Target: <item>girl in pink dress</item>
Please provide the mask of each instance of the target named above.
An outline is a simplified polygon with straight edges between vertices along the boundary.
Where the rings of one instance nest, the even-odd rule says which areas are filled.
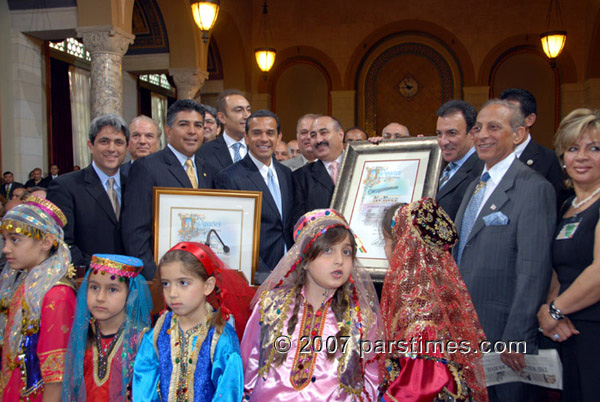
[[[295,243],[259,289],[252,303],[253,310],[242,341],[242,356],[245,366],[245,399],[259,401],[377,400],[379,379],[376,357],[365,347],[361,350],[361,341],[366,345],[380,338],[378,300],[369,276],[356,261],[356,242],[345,219],[334,210],[314,210],[303,216],[294,229]]]
[[[64,243],[62,227],[66,224],[66,218],[59,208],[47,200],[31,197],[26,202],[11,209],[2,220],[1,228],[5,243],[3,251],[8,261],[0,276],[0,342],[2,346],[2,361],[0,377],[0,401],[26,400],[31,401],[59,401],[64,370],[66,350],[75,309],[75,292],[73,284],[66,276],[71,262],[68,246]]]

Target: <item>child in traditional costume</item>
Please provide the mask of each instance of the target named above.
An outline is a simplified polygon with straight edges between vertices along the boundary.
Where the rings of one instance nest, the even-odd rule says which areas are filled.
[[[139,342],[144,334],[150,327],[152,301],[148,287],[143,277],[139,274],[143,266],[142,261],[136,258],[119,255],[94,254],[91,259],[90,268],[85,276],[77,296],[77,308],[68,349],[62,396],[62,401],[121,401],[130,400],[129,388],[133,371],[133,364]]]
[[[233,271],[228,270],[208,246],[199,243],[183,242],[177,244],[162,257],[159,264],[159,273],[166,302],[171,310],[162,314],[153,329],[145,335],[134,363],[133,401],[203,401],[218,400],[240,402],[243,394],[243,369],[238,338],[234,329],[227,321],[230,310],[224,306],[225,292],[228,299],[236,296],[235,292],[226,292],[223,288],[237,279],[244,282],[235,272],[231,277],[225,277]]]
[[[333,209],[314,210],[304,215],[294,227],[295,243],[258,290],[253,303],[253,310],[242,341],[242,356],[245,363],[245,399],[258,401],[377,400],[379,377],[377,359],[369,348],[360,349],[362,342],[373,347],[376,340],[381,338],[378,316],[379,308],[376,293],[368,273],[360,266],[356,258],[356,241],[345,219]]]
[[[457,234],[453,223],[445,211],[429,197],[409,204],[395,205],[387,210],[382,220],[382,230],[385,242],[385,252],[390,264],[384,280],[381,303],[386,341],[402,341],[402,346],[381,357],[381,362],[386,374],[383,399],[387,401],[449,401],[466,400],[479,402],[488,400],[481,357],[476,350],[485,337],[470,297],[456,265],[448,250],[457,242]],[[445,342],[443,347],[433,348],[431,342]],[[470,348],[470,353],[460,346],[461,342]],[[448,342],[454,342],[458,345],[454,347]]]
[[[61,210],[48,200],[31,197],[23,204],[13,207],[2,219],[1,229],[5,244],[3,249],[7,262],[0,277],[0,342],[2,346],[2,359],[0,379],[0,400],[9,401],[28,400],[32,401],[51,400],[59,401],[63,376],[66,351],[75,309],[76,296],[73,282],[67,278],[71,260],[69,250],[63,239],[63,228],[67,220]]]

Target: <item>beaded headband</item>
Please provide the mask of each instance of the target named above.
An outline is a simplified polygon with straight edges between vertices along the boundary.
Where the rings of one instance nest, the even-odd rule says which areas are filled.
[[[140,259],[128,256],[109,254],[94,254],[91,259],[90,268],[93,274],[99,274],[103,275],[107,273],[111,274],[111,279],[114,280],[117,275],[122,282],[126,278],[134,278],[140,273],[143,267],[143,263]]]
[[[422,199],[414,202],[405,209],[403,205],[397,209],[391,226],[393,231],[400,214],[405,210],[408,215],[414,229],[424,243],[432,247],[439,248],[446,251],[455,245],[458,240],[458,236],[454,224],[451,219],[443,209],[432,198],[426,197]]]
[[[47,214],[62,228],[67,224],[67,219],[63,212],[54,204],[48,200],[33,196],[28,196],[25,201],[25,204],[35,206],[41,209]]]

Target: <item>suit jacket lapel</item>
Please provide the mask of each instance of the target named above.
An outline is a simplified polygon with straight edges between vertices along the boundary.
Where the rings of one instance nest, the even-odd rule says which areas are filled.
[[[509,199],[507,192],[513,187],[517,170],[520,167],[515,165],[522,162],[515,160],[511,165],[506,173],[486,202],[483,206],[475,222],[472,230],[469,236],[468,240],[472,239],[485,225],[483,217],[500,210]]]
[[[531,166],[537,162],[539,158],[540,150],[537,143],[535,143],[532,138],[523,151],[519,159],[525,164],[531,167]],[[528,160],[532,160],[532,163],[530,164],[527,163]]]
[[[226,143],[223,137],[225,135],[223,134],[215,140],[218,141],[215,146],[216,151],[215,154],[216,157],[223,166],[228,166],[233,164],[233,160],[230,154]]]
[[[187,188],[191,188],[192,186],[187,174],[177,158],[173,152],[166,146],[163,151],[163,156],[164,160],[168,167],[169,172],[175,177],[182,187]]]
[[[93,166],[89,165],[84,171],[85,190],[97,201],[113,223],[117,224],[117,219],[106,191],[98,176],[94,170]]]
[[[312,164],[311,173],[314,179],[320,183],[329,190],[333,191],[334,186],[332,181],[325,167],[323,161],[318,160]]]
[[[244,166],[247,172],[247,176],[250,181],[263,193],[263,198],[272,210],[279,216],[279,211],[270,191],[263,177],[254,163],[247,154],[245,158],[242,159],[240,163]]]

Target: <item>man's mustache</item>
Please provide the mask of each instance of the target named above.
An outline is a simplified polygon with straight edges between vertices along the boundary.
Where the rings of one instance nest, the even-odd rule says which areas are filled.
[[[318,143],[314,146],[316,147],[320,147],[318,146],[324,145],[329,146],[329,145],[328,141],[323,141]]]

